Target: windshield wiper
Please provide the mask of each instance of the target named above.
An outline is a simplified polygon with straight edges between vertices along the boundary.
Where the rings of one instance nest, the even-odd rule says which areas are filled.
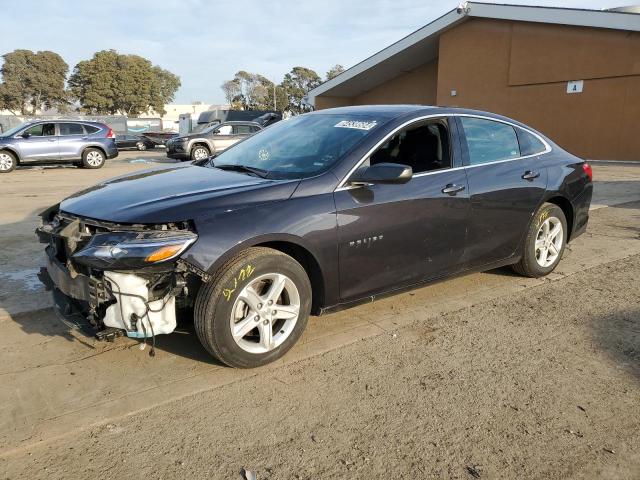
[[[221,164],[213,163],[212,165],[214,168],[218,168],[224,170],[243,172],[251,173],[259,177],[264,178],[268,176],[269,172],[266,170],[254,167],[244,165],[226,164]]]

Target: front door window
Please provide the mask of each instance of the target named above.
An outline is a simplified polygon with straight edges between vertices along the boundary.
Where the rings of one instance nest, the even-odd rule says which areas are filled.
[[[27,134],[34,137],[51,136],[55,136],[55,124],[51,123],[42,123],[33,126],[24,131],[23,134]]]

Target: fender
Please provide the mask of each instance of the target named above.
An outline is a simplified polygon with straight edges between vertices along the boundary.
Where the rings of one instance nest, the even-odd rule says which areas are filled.
[[[197,137],[199,138],[195,138],[188,140],[186,148],[186,152],[191,152],[192,149],[195,143],[202,143],[206,144],[209,149],[210,153],[214,153],[215,149],[212,144],[210,140],[204,137]]]
[[[19,163],[20,160],[20,156],[17,150],[11,146],[7,145],[4,145],[0,144],[0,151],[4,150],[7,151],[11,152],[17,159]]]
[[[301,252],[317,266],[317,275],[325,287],[324,296],[327,303],[337,300],[339,293],[338,281],[327,281],[338,277],[337,220],[332,192],[327,194],[308,197],[290,198],[287,202],[268,203],[240,210],[223,212],[200,223],[198,218],[194,220],[199,239],[183,256],[184,260],[200,270],[211,274],[216,272],[230,257],[247,248],[259,245],[271,246],[295,257]]]

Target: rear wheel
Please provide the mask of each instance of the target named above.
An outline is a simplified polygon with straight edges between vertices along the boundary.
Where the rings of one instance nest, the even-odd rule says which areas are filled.
[[[84,168],[95,169],[101,168],[105,162],[105,156],[103,152],[97,149],[93,148],[89,148],[83,152],[82,159],[82,165]]]
[[[561,208],[554,204],[545,203],[537,211],[526,235],[522,248],[522,259],[512,267],[519,274],[535,278],[547,275],[553,271],[561,260],[567,242],[567,224],[565,215]]]
[[[197,296],[194,312],[194,322],[199,339],[208,352],[227,365],[240,368],[251,368],[269,363],[281,357],[296,343],[306,326],[311,308],[311,284],[303,267],[291,257],[273,249],[265,248],[250,248],[236,256],[223,266],[213,280],[202,287]]]
[[[8,173],[12,171],[16,168],[17,163],[17,159],[13,153],[6,151],[0,151],[0,173]]]
[[[147,147],[145,143],[141,141],[136,143],[136,147],[139,151],[143,151],[147,149]]]
[[[197,145],[192,148],[191,153],[191,159],[194,160],[202,160],[209,157],[211,155],[209,149],[205,146],[201,145]]]

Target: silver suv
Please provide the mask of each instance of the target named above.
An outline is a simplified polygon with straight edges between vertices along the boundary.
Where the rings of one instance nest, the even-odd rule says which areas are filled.
[[[118,152],[115,141],[115,134],[111,128],[104,124],[96,122],[65,120],[27,122],[0,134],[0,173],[8,173],[15,169],[16,165],[31,163],[71,162],[90,169],[101,168],[107,159],[118,157]]]
[[[182,160],[201,160],[213,155],[218,154],[244,138],[261,130],[262,126],[255,122],[230,121],[216,124],[206,128],[202,131],[195,133],[170,139],[166,144],[167,152],[167,157]]]

